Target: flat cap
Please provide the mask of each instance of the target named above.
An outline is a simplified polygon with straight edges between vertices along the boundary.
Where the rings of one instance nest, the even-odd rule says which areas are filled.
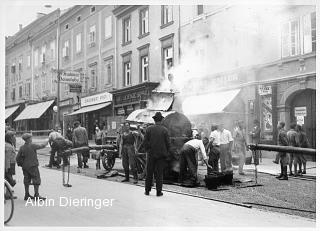
[[[22,135],[22,139],[25,141],[33,136],[29,133],[25,133]]]

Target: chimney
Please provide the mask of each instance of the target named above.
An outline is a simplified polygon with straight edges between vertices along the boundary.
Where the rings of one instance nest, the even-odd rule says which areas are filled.
[[[37,19],[38,19],[44,16],[45,14],[46,13],[37,12]]]
[[[21,31],[23,27],[22,28],[22,24],[19,24],[19,31]]]

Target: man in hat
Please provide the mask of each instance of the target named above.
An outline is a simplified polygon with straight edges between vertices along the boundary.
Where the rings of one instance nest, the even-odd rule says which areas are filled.
[[[259,120],[255,119],[254,121],[254,125],[252,130],[249,134],[251,138],[253,144],[259,144],[260,142],[261,131],[260,124]],[[256,150],[258,151],[254,152],[258,154],[255,156],[254,157],[254,162],[255,164],[259,164],[259,157],[261,161],[262,155],[261,150]]]
[[[163,196],[162,190],[163,178],[163,170],[165,163],[165,161],[169,154],[170,144],[169,135],[168,131],[165,127],[160,124],[163,119],[161,112],[157,112],[153,117],[155,124],[150,126],[146,129],[146,132],[144,140],[144,146],[147,153],[147,162],[146,169],[147,169],[145,185],[145,195],[149,195],[151,188],[153,176],[155,175],[156,180],[156,184],[157,196]]]
[[[73,144],[73,147],[76,148],[86,146],[88,146],[88,137],[87,130],[83,127],[81,126],[79,121],[76,121],[74,124],[73,136],[72,140]],[[82,161],[84,164],[84,168],[88,168],[87,162],[89,157],[89,155],[88,151],[83,151],[85,152],[79,152],[77,153],[78,163],[78,172],[80,172],[80,168],[82,168]],[[81,154],[82,156],[84,158],[81,158]]]
[[[21,166],[23,171],[24,179],[25,191],[25,195],[24,200],[28,200],[32,199],[39,200],[45,200],[46,198],[40,196],[39,193],[39,187],[41,183],[40,173],[38,168],[39,164],[37,156],[37,151],[38,149],[42,149],[46,147],[48,143],[48,140],[44,143],[40,145],[38,144],[32,143],[32,136],[30,133],[26,133],[22,135],[22,138],[25,142],[25,144],[21,146],[18,152],[16,159],[18,166]],[[29,192],[29,185],[31,184],[31,180],[34,186],[34,197],[31,196]]]
[[[275,178],[278,178],[280,180],[288,180],[287,171],[287,166],[289,163],[289,154],[288,154],[284,152],[279,152],[278,154],[280,161],[281,171],[280,175]],[[277,127],[278,129],[278,134],[277,141],[278,145],[283,146],[288,146],[289,144],[287,134],[288,133],[284,130],[285,124],[284,122],[279,122]]]

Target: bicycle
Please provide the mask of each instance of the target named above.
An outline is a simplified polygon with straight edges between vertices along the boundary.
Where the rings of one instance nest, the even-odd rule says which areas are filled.
[[[8,181],[4,179],[4,224],[8,223],[12,218],[13,217],[14,207],[14,201],[13,190],[11,186],[8,182]]]

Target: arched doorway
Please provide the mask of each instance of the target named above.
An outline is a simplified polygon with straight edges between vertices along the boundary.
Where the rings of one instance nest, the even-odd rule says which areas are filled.
[[[303,123],[303,128],[306,133],[307,136],[312,147],[312,148],[316,148],[316,91],[313,89],[305,89],[303,90],[299,90],[295,92],[287,99],[286,104],[290,109],[290,121],[297,121],[298,116],[302,119]]]

